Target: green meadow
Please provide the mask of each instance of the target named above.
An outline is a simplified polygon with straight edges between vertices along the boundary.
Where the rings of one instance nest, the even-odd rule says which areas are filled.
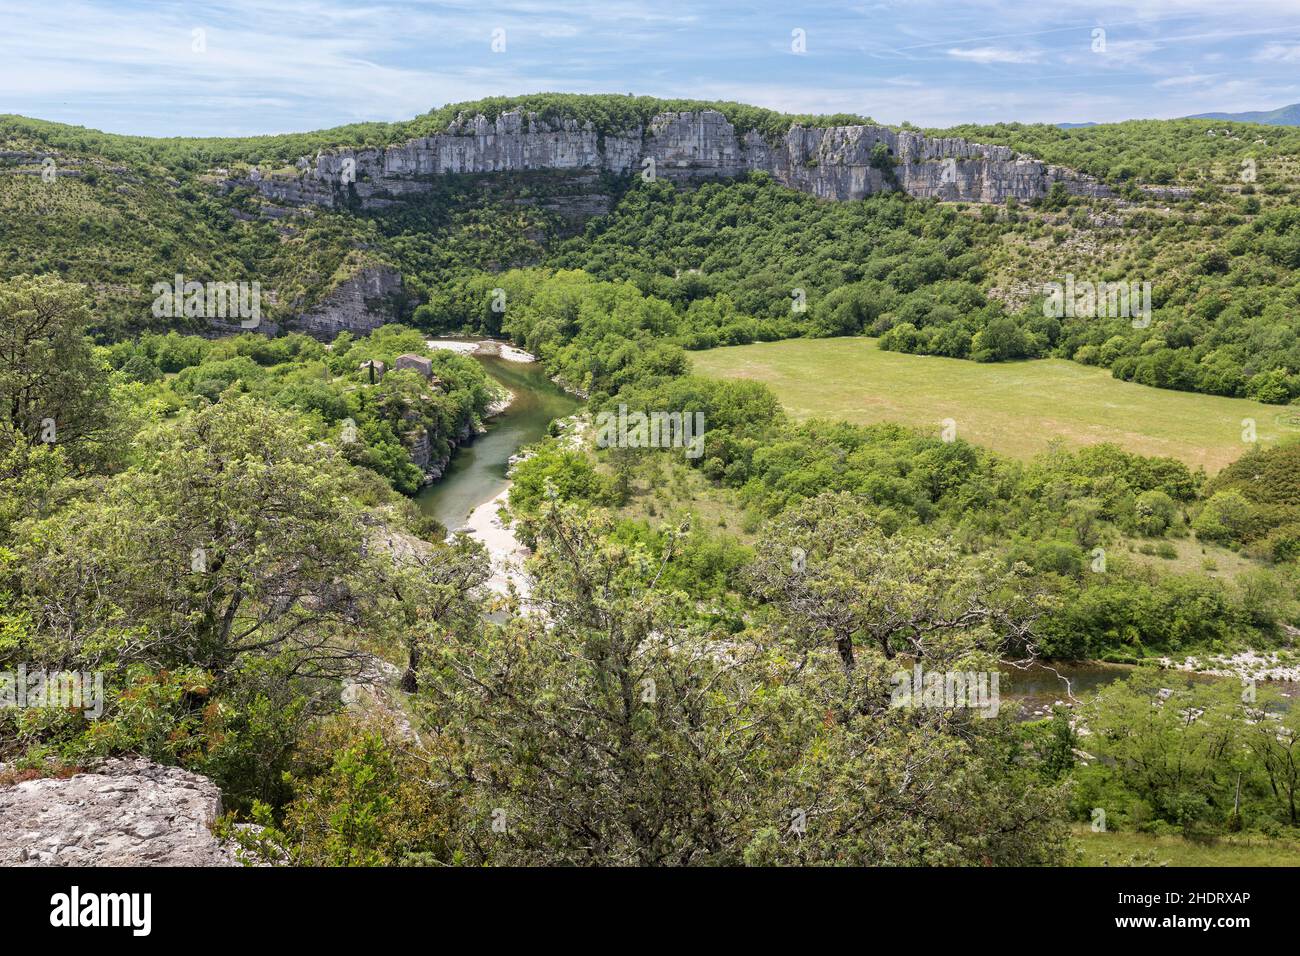
[[[1213,867],[1300,866],[1300,845],[1288,839],[1270,839],[1255,835],[1227,835],[1201,841],[1190,840],[1178,834],[1157,835],[1120,831],[1095,833],[1086,825],[1074,825],[1071,830],[1075,841],[1077,865],[1098,867],[1137,866]]]
[[[890,421],[939,432],[950,418],[959,437],[1015,457],[1029,458],[1057,439],[1071,445],[1111,442],[1141,454],[1170,456],[1213,473],[1239,457],[1246,449],[1244,420],[1253,420],[1258,442],[1266,445],[1300,433],[1300,409],[1195,393],[1159,389],[1115,380],[1106,370],[1057,359],[992,364],[882,351],[871,337],[797,339],[721,348],[691,354],[696,371],[709,376],[758,380],[768,384],[794,418],[834,418],[862,424]]]

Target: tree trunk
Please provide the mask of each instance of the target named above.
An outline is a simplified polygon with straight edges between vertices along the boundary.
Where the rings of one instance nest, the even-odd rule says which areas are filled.
[[[409,650],[408,666],[400,682],[401,691],[412,694],[417,692],[419,688],[417,674],[420,661],[420,650],[418,644],[412,644]]]
[[[837,637],[836,643],[844,667],[847,673],[851,674],[854,670],[856,665],[855,656],[851,635]]]

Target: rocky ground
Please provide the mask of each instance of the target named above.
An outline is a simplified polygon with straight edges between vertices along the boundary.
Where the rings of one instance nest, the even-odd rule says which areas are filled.
[[[505,412],[513,404],[515,396],[513,392],[506,390],[504,396],[496,401],[489,405],[484,414],[484,418],[493,418]]]
[[[538,360],[532,354],[507,343],[486,339],[477,341],[445,340],[426,340],[426,346],[432,349],[448,350],[467,355],[477,354],[498,356],[507,361],[522,363],[530,363]]]
[[[177,768],[160,766],[144,759],[116,759],[73,777],[35,779],[0,788],[0,866],[238,866],[233,847],[219,842],[210,829],[221,812],[221,794],[212,780]]]
[[[403,670],[392,663],[372,655],[368,657],[364,669],[354,678],[345,678],[340,699],[348,709],[361,716],[382,715],[402,737],[417,742],[421,739],[405,707],[405,694],[400,687]]]
[[[503,596],[507,595],[512,582],[521,597],[526,599],[530,589],[528,577],[522,570],[523,562],[527,555],[527,551],[498,512],[507,503],[509,492],[509,487],[494,498],[476,507],[471,513],[465,525],[465,530],[485,547],[490,558],[491,576],[487,583],[488,589]]]
[[[1226,677],[1237,677],[1242,680],[1295,682],[1300,682],[1300,666],[1283,663],[1276,652],[1272,653],[1251,651],[1245,651],[1231,656],[1212,655],[1201,658],[1190,656],[1178,663],[1166,657],[1161,659],[1162,666],[1177,670]]]
[[[471,513],[464,527],[468,533],[483,544],[489,555],[492,573],[487,583],[490,590],[503,596],[508,595],[511,583],[526,605],[531,589],[530,579],[522,567],[530,551],[517,539],[510,522],[503,519],[500,512],[508,503],[510,489],[508,485],[497,496],[475,508]],[[560,441],[568,447],[580,448],[590,430],[590,417],[578,414],[557,421],[561,435]],[[510,458],[510,469],[528,456],[522,452]]]

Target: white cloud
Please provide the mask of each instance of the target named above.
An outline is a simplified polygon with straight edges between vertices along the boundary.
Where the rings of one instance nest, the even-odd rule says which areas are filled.
[[[1295,62],[1300,61],[1300,43],[1281,43],[1273,42],[1265,45],[1253,58],[1256,62]]]
[[[201,135],[281,132],[363,120],[403,120],[446,102],[569,86],[551,64],[517,51],[529,34],[540,36],[546,26],[553,42],[571,42],[578,31],[524,11],[509,17],[511,54],[494,56],[489,49],[491,22],[468,10],[353,5],[343,0],[325,0],[264,4],[249,0],[218,0],[168,12],[124,6],[114,9],[78,2],[34,6],[20,17],[2,11],[6,23],[0,46],[0,112],[17,112],[122,132],[158,135]],[[412,37],[437,37],[423,53],[410,55]],[[206,51],[194,52],[191,30],[206,30]],[[136,121],[115,119],[135,114]]]
[[[833,10],[822,4],[790,16],[737,0],[368,0],[199,0],[183,5],[144,0],[45,0],[32,4],[0,0],[0,110],[131,133],[225,135],[310,129],[356,121],[405,119],[446,102],[540,91],[623,92],[736,100],[796,112],[855,112],[935,126],[987,120],[1063,121],[1267,108],[1297,99],[1285,79],[1300,56],[1295,0],[1053,0],[851,0]],[[790,56],[790,30],[798,25],[808,30],[809,56]],[[508,54],[489,53],[491,29],[507,29]],[[207,28],[207,54],[192,54],[190,30]],[[1092,53],[1092,30],[1107,29],[1107,54]]]
[[[947,50],[947,56],[954,58],[979,63],[1000,63],[1019,64],[1036,63],[1040,61],[1041,56],[1040,52],[1029,50],[1014,50],[992,47],[965,48],[952,48]]]
[[[1157,88],[1166,89],[1191,86],[1203,86],[1217,81],[1223,74],[1191,74],[1187,75],[1168,77],[1158,81],[1154,84]]]
[[[1145,40],[1124,40],[1108,40],[1104,53],[1090,55],[1099,55],[1108,60],[1122,61],[1128,64],[1141,61],[1160,49],[1160,44]]]

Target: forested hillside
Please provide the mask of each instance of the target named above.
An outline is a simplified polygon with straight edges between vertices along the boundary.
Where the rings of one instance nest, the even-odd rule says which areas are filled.
[[[999,143],[1052,162],[1068,165],[1121,186],[1125,184],[1197,184],[1222,180],[1224,166],[1235,172],[1246,158],[1258,160],[1274,156],[1295,157],[1300,149],[1300,130],[1224,121],[1188,120],[1140,120],[1075,128],[1063,128],[1047,124],[962,125],[934,133],[967,137],[980,142]]]
[[[610,200],[611,212],[576,225],[555,214],[556,202],[593,189],[564,176],[448,177],[431,193],[373,211],[280,210],[249,189],[225,187],[221,173],[235,163],[272,169],[325,146],[390,143],[445,127],[457,116],[521,109],[593,122],[599,129],[626,130],[665,110],[711,106],[739,126],[778,135],[792,123],[847,123],[847,117],[789,117],[746,107],[621,97],[538,96],[450,105],[406,124],[368,124],[311,134],[244,140],[158,140],[113,136],[12,117],[0,121],[0,203],[7,221],[0,251],[0,274],[53,272],[89,284],[95,295],[100,335],[109,339],[145,327],[202,329],[202,321],[159,319],[149,313],[152,285],[180,273],[199,280],[260,281],[270,322],[290,322],[367,268],[395,269],[404,279],[405,298],[392,318],[410,318],[427,329],[494,327],[500,317],[482,311],[476,275],[521,266],[580,268],[601,278],[626,279],[674,306],[679,340],[694,348],[800,335],[883,334],[885,348],[989,361],[1053,355],[1110,368],[1117,377],[1152,385],[1285,403],[1300,395],[1300,359],[1295,342],[1300,134],[1285,128],[1196,121],[1138,122],[1065,130],[1047,126],[963,127],[943,133],[999,144],[1097,175],[1125,189],[1121,201],[1053,195],[1033,206],[998,208],[881,198],[834,204],[791,192],[763,178],[682,188],[665,182],[603,181],[596,188]],[[1045,286],[1068,276],[1092,282],[1150,283],[1153,315],[1139,328],[1125,316],[1045,316]],[[39,177],[49,148],[56,150],[54,182]]]
[[[1300,398],[1299,141],[1292,131],[1193,121],[1089,127],[986,127],[950,131],[1091,172],[1118,187],[1113,199],[1054,190],[1034,203],[946,203],[893,192],[837,203],[785,188],[766,175],[681,182],[580,171],[442,177],[407,196],[329,208],[274,202],[248,183],[323,147],[390,144],[445,128],[459,116],[522,108],[621,132],[697,102],[543,95],[447,106],[411,121],[248,140],[147,140],[0,117],[0,669],[99,674],[105,687],[101,715],[72,708],[0,708],[0,784],[68,774],[121,754],[188,768],[218,783],[227,813],[217,828],[257,860],[307,865],[1062,865],[1075,861],[1069,829],[1105,809],[1114,828],[1197,838],[1300,839],[1294,750],[1300,715],[1267,681],[1295,678],[1300,617],[1300,445],[1240,439],[1240,458],[1212,477],[1173,458],[1064,439],[1022,462],[971,443],[945,421],[924,429],[792,418],[764,384],[695,374],[699,350],[762,340],[871,334],[886,348],[993,364],[1053,356],[1110,368],[1117,379],[1286,404]],[[526,566],[495,588],[492,554],[471,534],[450,534],[412,500],[504,403],[487,365],[428,341],[455,332],[509,339],[587,406],[512,460],[503,534],[527,549]],[[261,283],[266,327],[241,329],[194,314],[158,315],[153,287],[178,275],[201,282]],[[1064,684],[1044,703],[946,698],[954,677],[1010,682],[1044,663],[1129,668],[1102,688]],[[1151,283],[1151,315],[1049,314],[1046,286],[1069,275],[1085,282]],[[696,445],[606,439],[630,411],[703,422]],[[854,117],[792,117],[734,104],[710,104],[739,128],[778,138],[793,124],[844,124]],[[383,319],[360,287],[373,273],[401,278]],[[900,676],[941,676],[902,701]],[[332,310],[306,335],[294,324],[327,304]]]

